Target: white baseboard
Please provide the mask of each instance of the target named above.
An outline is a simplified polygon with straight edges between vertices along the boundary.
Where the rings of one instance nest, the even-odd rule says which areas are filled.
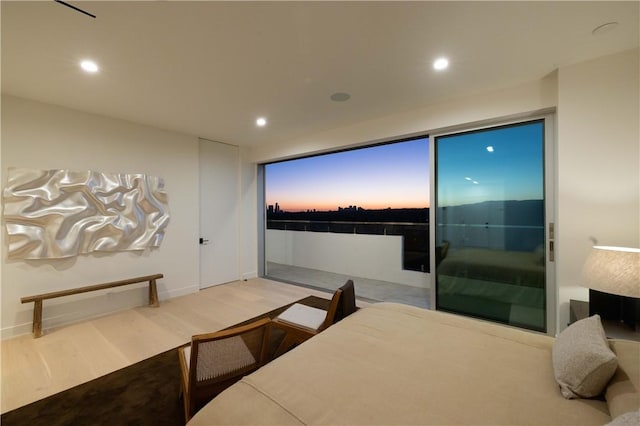
[[[2,328],[0,332],[1,334],[1,340],[4,340],[22,335],[24,335],[32,332],[32,323],[27,323],[14,326]]]
[[[246,280],[259,277],[258,276],[257,271],[253,271],[251,272],[243,273],[241,276],[242,280]]]
[[[178,289],[174,289],[170,291],[160,291],[157,297],[161,300],[165,300],[198,292],[200,287],[197,285],[193,285],[191,286],[183,287]]]

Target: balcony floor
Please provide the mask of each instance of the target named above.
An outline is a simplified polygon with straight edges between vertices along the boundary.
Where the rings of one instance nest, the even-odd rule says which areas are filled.
[[[349,279],[353,279],[357,297],[369,301],[381,301],[401,303],[430,309],[430,289],[411,286],[402,284],[345,275],[318,270],[287,265],[272,262],[268,262],[266,278],[318,289],[333,291],[341,286]]]

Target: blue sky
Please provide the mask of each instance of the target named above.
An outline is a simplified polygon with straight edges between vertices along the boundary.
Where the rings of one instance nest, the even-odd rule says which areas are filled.
[[[519,200],[542,199],[544,191],[543,176],[543,136],[544,128],[542,122],[533,122],[526,124],[438,138],[436,145],[437,157],[438,205],[445,206],[467,204],[490,200]]]
[[[284,211],[329,210],[354,205],[368,209],[393,208],[429,208],[429,147],[428,138],[412,140],[270,164],[266,165],[266,205],[278,204]],[[518,125],[441,137],[437,142],[438,202],[440,206],[458,205],[491,200],[523,200],[543,198],[543,125],[541,121]]]
[[[429,207],[429,177],[428,138],[395,143],[270,164],[266,166],[266,200],[268,205],[278,203],[283,210],[294,211],[311,209],[324,210],[335,210],[339,207],[354,205],[368,209],[416,207]]]

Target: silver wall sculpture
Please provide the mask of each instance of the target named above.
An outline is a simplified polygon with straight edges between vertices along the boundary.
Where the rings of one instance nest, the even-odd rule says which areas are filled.
[[[4,209],[4,219],[8,236],[8,259],[39,259],[62,258],[97,251],[143,250],[150,247],[160,247],[169,218],[167,200],[162,178],[138,174],[114,174],[91,171],[40,170],[9,168],[8,181],[3,193]]]

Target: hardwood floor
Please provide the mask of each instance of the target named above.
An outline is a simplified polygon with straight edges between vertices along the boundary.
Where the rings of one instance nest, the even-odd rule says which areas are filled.
[[[2,341],[1,400],[1,412],[3,413],[88,381],[188,342],[193,334],[216,331],[310,295],[329,298],[331,294],[259,278],[211,287],[194,294],[161,301],[159,308],[141,307],[46,331],[42,337],[35,339],[29,334]],[[367,303],[357,302],[361,307]]]

